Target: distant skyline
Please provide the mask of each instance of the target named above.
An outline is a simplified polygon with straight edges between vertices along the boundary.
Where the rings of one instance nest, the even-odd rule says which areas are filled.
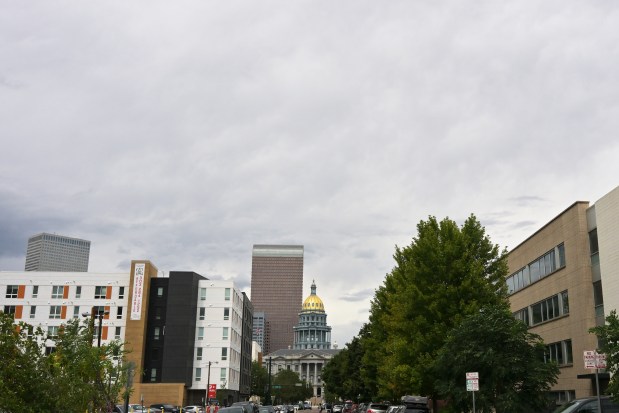
[[[345,345],[367,321],[371,298],[393,266],[394,247],[408,245],[416,234],[416,224],[432,215],[462,223],[471,212],[476,215],[495,244],[512,249],[578,199],[594,202],[619,184],[619,73],[619,4],[609,0],[594,2],[570,1],[464,2],[279,1],[249,2],[149,1],[92,3],[64,0],[57,2],[3,2],[0,30],[0,270],[23,270],[28,236],[45,231],[91,240],[89,268],[91,272],[128,272],[131,259],[149,259],[163,272],[189,270],[213,279],[232,280],[249,295],[253,244],[304,244],[304,298],[310,294],[311,279],[315,279],[332,328],[332,344]]]

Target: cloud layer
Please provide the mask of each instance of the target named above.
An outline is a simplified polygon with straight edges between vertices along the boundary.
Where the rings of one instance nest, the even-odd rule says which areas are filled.
[[[0,29],[0,270],[22,270],[27,237],[43,230],[92,240],[91,271],[127,271],[130,259],[149,258],[163,271],[191,270],[212,278],[232,278],[249,293],[252,244],[289,243],[305,245],[306,294],[314,278],[333,327],[333,338],[344,345],[367,319],[370,298],[392,267],[393,247],[410,243],[418,221],[432,215],[460,220],[475,212],[496,244],[513,247],[577,199],[594,201],[617,185],[619,112],[619,7],[612,1],[487,2],[471,4],[454,1],[332,2],[321,1],[211,2],[16,2],[4,4]]]

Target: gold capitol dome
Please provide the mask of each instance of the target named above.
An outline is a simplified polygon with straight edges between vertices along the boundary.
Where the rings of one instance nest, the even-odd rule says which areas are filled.
[[[302,307],[302,311],[325,312],[324,307],[323,301],[316,295],[316,287],[314,279],[311,286],[311,294],[307,297],[303,303]]]

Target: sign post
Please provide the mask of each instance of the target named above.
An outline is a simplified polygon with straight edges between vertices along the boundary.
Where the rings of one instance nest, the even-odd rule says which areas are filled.
[[[473,409],[473,413],[475,413],[476,409],[475,408],[475,392],[480,390],[479,389],[479,376],[478,372],[467,372],[466,374],[467,390],[472,392]]]
[[[595,369],[596,386],[596,390],[598,405],[598,411],[602,411],[601,408],[601,401],[599,387],[599,377],[598,373],[600,368],[606,369],[606,354],[597,353],[597,351],[584,351],[584,363],[586,369]]]

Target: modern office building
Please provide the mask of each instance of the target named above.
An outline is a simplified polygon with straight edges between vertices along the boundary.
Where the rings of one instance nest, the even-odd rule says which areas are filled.
[[[253,318],[253,309],[248,299],[231,281],[211,280],[192,272],[170,272],[168,277],[158,277],[158,269],[148,261],[132,261],[130,273],[106,274],[88,272],[0,272],[0,308],[14,316],[16,322],[22,321],[46,329],[52,337],[58,332],[61,325],[71,318],[80,318],[82,313],[94,310],[95,314],[105,314],[102,321],[101,338],[103,344],[115,339],[123,340],[128,351],[127,359],[136,366],[131,403],[138,403],[143,394],[145,404],[168,403],[176,405],[201,404],[206,396],[207,384],[215,385],[217,397],[222,401],[230,402],[247,399],[249,393],[251,358],[251,325]],[[53,339],[45,342],[50,351],[54,345]]]
[[[25,267],[25,271],[52,271],[75,272],[84,272],[88,271],[89,256],[90,250],[90,241],[53,234],[45,233],[40,233],[29,238],[27,249]]]
[[[294,349],[331,349],[331,327],[327,325],[327,315],[322,301],[316,293],[316,284],[312,281],[311,290],[311,294],[307,297],[303,303],[302,309],[298,316],[298,325],[294,327],[295,342]]]
[[[296,323],[298,311],[301,307],[303,298],[303,271],[304,247],[300,245],[253,245],[252,257],[251,298],[255,312],[264,312],[267,321],[266,325],[268,341],[264,343],[263,348],[266,354],[279,349],[292,348],[294,341],[294,327]]]
[[[510,274],[507,280],[512,311],[516,317],[527,323],[531,332],[539,334],[547,345],[546,358],[557,362],[560,367],[560,375],[551,392],[557,403],[580,397],[594,395],[596,391],[594,370],[584,368],[583,352],[597,350],[597,337],[589,332],[590,328],[604,323],[604,317],[619,305],[619,191],[618,187],[592,205],[583,201],[575,202],[565,210],[509,252],[508,259]],[[603,371],[599,376],[601,391],[606,387],[610,375]]]
[[[316,293],[316,286],[313,281],[311,288],[311,294],[304,300],[302,309],[298,314],[298,325],[294,327],[295,335],[295,342],[292,349],[279,349],[265,356],[262,361],[266,369],[271,362],[271,374],[274,375],[285,369],[295,371],[301,379],[312,385],[313,391],[312,404],[319,405],[324,399],[324,383],[322,379],[322,371],[325,365],[341,350],[331,347],[330,339],[331,327],[326,325],[326,314],[324,304]]]
[[[266,317],[264,312],[254,312],[253,323],[253,340],[259,345],[262,350],[265,346],[268,341],[268,337],[266,336],[267,324]]]

